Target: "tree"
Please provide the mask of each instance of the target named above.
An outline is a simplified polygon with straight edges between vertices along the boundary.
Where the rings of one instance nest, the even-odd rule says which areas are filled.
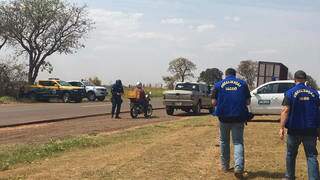
[[[165,76],[163,77],[162,77],[164,82],[165,82],[167,88],[171,90],[174,89],[174,84],[176,80],[174,77],[170,76]]]
[[[206,84],[211,85],[217,82],[222,80],[223,74],[224,73],[217,68],[209,68],[211,69],[206,69],[206,70],[201,72],[199,77],[198,80],[199,81],[205,82]]]
[[[319,87],[316,81],[312,76],[308,75],[307,76],[307,84],[313,88],[316,89],[320,88]]]
[[[76,52],[77,49],[85,47],[81,41],[92,28],[92,20],[86,17],[88,13],[86,6],[79,7],[74,4],[71,4],[63,0],[11,0],[9,1],[4,1],[0,6],[0,28],[3,32],[0,32],[0,39],[4,39],[10,46],[14,47],[19,54],[27,53],[28,59],[28,80],[29,84],[33,84],[38,76],[39,70],[43,70],[52,71],[52,66],[47,59],[51,54],[58,53],[71,54]]]
[[[20,88],[24,86],[26,82],[27,78],[27,70],[26,72],[27,67],[23,64],[20,64],[16,61],[12,60],[10,61],[0,62],[0,85],[1,83],[0,90],[0,96],[15,96],[19,94],[19,92]]]
[[[193,78],[194,76],[194,75],[193,71],[196,70],[196,65],[192,62],[186,58],[180,57],[179,57],[170,62],[169,65],[168,71],[173,75],[174,79],[178,80],[182,82],[183,82],[188,78]]]
[[[249,60],[245,60],[247,61],[241,61],[239,65],[238,66],[238,72],[247,82],[247,83],[250,88],[254,88],[254,82],[256,81],[258,70],[258,63],[255,61]]]
[[[94,78],[90,78],[87,80],[97,86],[101,86],[102,85],[102,81],[97,77],[92,77]]]

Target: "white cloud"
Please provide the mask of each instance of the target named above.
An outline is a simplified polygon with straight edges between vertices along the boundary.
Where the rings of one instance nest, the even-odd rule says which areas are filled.
[[[180,42],[186,40],[183,38],[179,38],[174,36],[170,34],[163,33],[157,32],[134,32],[136,33],[132,33],[127,36],[129,38],[139,39],[146,40],[154,40],[152,39],[158,40],[173,41]]]
[[[197,27],[190,26],[191,29],[194,29],[195,28],[197,32],[203,32],[213,30],[217,27],[213,24],[202,24],[204,25],[195,26]]]
[[[89,12],[89,16],[94,20],[95,24],[95,31],[91,34],[95,34],[96,38],[97,37],[108,39],[111,39],[115,37],[122,36],[132,31],[137,30],[140,26],[140,22],[144,14],[140,13],[127,13],[120,11],[111,11],[100,9],[91,9]]]
[[[185,23],[184,19],[180,18],[165,18],[167,19],[162,19],[161,22],[163,24],[170,24],[181,25]]]
[[[236,45],[237,44],[234,41],[230,40],[221,39],[223,40],[219,40],[215,42],[210,43],[204,46],[205,49],[209,51],[219,51],[223,50],[230,49],[234,48]]]
[[[240,17],[236,16],[226,16],[223,18],[227,21],[239,22],[241,19]]]

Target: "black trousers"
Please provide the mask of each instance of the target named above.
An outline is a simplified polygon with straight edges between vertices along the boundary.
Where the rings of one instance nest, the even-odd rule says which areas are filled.
[[[112,99],[112,109],[111,113],[113,117],[115,114],[117,118],[118,117],[121,111],[122,99]]]

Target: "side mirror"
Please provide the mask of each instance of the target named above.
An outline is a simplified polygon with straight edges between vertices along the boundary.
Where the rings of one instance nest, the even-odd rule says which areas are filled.
[[[252,94],[257,95],[258,93],[258,91],[257,90],[253,90],[252,93]]]

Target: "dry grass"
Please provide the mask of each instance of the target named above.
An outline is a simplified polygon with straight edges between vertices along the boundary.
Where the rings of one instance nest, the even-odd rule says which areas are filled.
[[[0,172],[0,179],[109,179],[210,179],[229,180],[234,178],[232,173],[225,174],[219,171],[219,161],[218,122],[212,117],[207,116],[203,117],[198,117],[182,121],[161,123],[157,125],[153,125],[125,132],[121,132],[117,134],[103,135],[98,136],[97,138],[113,139],[113,143],[109,143],[104,145],[84,149],[76,148],[58,155],[26,164],[18,164],[9,170]],[[270,122],[253,122],[248,125],[245,132],[246,160],[246,179],[281,179],[285,170],[284,157],[285,159],[285,142],[278,140],[278,124]],[[297,173],[298,179],[306,179],[306,165],[303,151],[300,152],[297,163]],[[268,118],[263,116],[262,120]]]

